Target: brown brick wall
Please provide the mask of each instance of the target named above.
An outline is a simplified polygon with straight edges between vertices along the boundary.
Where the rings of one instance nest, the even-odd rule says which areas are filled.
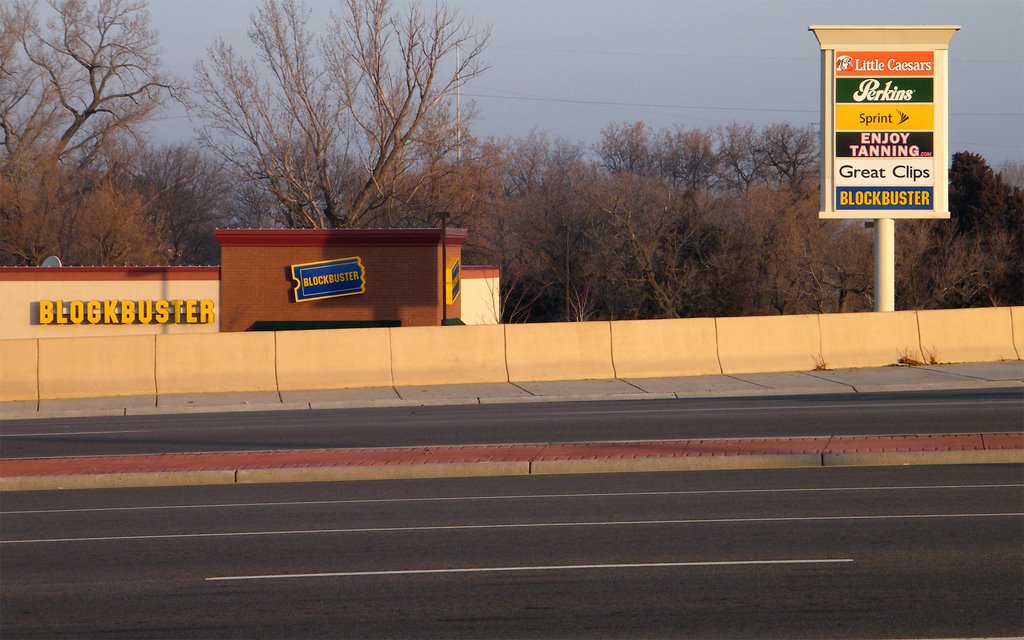
[[[402,326],[435,326],[441,324],[443,296],[440,232],[431,235],[418,230],[414,232],[379,232],[352,236],[352,242],[346,243],[344,232],[269,232],[262,242],[256,232],[216,232],[221,248],[221,331],[248,331],[256,321],[399,321]],[[365,294],[295,303],[293,292],[295,282],[290,278],[292,265],[359,256],[365,272]],[[449,238],[448,259],[460,255],[463,232]],[[448,308],[448,317],[460,317],[461,298]]]

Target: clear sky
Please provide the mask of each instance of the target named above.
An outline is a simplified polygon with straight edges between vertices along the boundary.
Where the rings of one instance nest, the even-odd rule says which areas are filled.
[[[475,101],[479,114],[473,133],[481,137],[524,137],[534,130],[591,146],[609,124],[641,120],[656,129],[674,127],[705,128],[734,122],[761,124],[788,121],[800,126],[818,122],[820,103],[820,47],[808,26],[835,24],[900,24],[961,25],[950,44],[950,151],[968,150],[984,155],[995,168],[1005,160],[1024,162],[1024,0],[449,0],[448,5],[462,9],[478,25],[490,25],[493,34],[485,57],[491,68],[463,88],[463,99]],[[246,52],[248,20],[260,0],[149,0],[154,27],[160,30],[164,67],[183,78],[190,78],[192,66],[218,36]],[[153,127],[156,142],[189,141],[194,123],[179,113],[170,113]],[[322,25],[339,0],[307,0],[316,22]]]

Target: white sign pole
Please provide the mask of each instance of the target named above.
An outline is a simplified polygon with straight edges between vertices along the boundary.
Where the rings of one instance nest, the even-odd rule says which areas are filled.
[[[895,311],[895,221],[890,218],[874,220],[874,311],[878,312]]]

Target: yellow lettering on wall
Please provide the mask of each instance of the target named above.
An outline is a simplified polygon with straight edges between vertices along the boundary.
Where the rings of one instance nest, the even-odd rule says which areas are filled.
[[[125,324],[171,324],[209,324],[215,322],[215,301],[207,299],[142,300],[42,300],[38,300],[38,325]]]
[[[54,308],[54,302],[47,300],[39,300],[39,324],[42,325],[53,324],[55,319]]]
[[[123,300],[120,301],[121,307],[121,313],[122,323],[127,324],[131,324],[135,323],[136,313],[135,301]]]
[[[98,324],[102,321],[101,308],[101,303],[96,300],[91,300],[86,302],[86,321],[91,324]]]
[[[199,300],[199,323],[204,324],[209,324],[214,322],[214,304],[212,300],[207,299]]]
[[[155,302],[155,321],[159,324],[166,324],[169,320],[169,302],[166,300],[159,300]]]
[[[142,300],[137,302],[137,316],[140,324],[151,324],[153,317],[153,301],[149,300]]]
[[[174,323],[179,324],[182,322],[182,312],[184,305],[184,300],[179,299],[175,299],[170,301],[174,308]]]
[[[79,300],[72,300],[69,304],[69,315],[71,323],[76,325],[80,324],[84,321],[85,311],[85,307],[83,302]]]
[[[103,300],[103,324],[119,324],[120,320],[117,311],[118,300]]]

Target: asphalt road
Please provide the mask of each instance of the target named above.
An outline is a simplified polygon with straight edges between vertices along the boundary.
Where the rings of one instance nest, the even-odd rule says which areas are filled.
[[[4,638],[120,637],[259,638],[312,637],[608,637],[807,638],[1014,637],[1024,635],[1024,468],[1018,465],[642,474],[178,488],[4,494],[0,514],[0,629]]]
[[[0,426],[0,458],[274,449],[437,445],[693,438],[861,435],[1011,431],[1024,428],[1024,396],[1019,389],[893,393],[757,398],[581,402],[374,409],[257,412],[6,421]]]

